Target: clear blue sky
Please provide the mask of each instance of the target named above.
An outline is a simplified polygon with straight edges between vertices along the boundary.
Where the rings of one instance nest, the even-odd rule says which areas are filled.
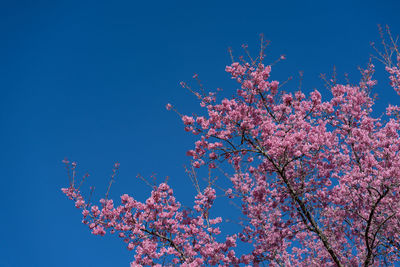
[[[148,188],[135,178],[137,173],[148,176],[155,172],[161,180],[168,175],[178,197],[184,204],[191,205],[194,190],[182,166],[188,163],[185,151],[192,148],[194,138],[185,132],[177,115],[164,109],[165,103],[172,102],[183,114],[199,110],[195,98],[178,85],[181,80],[190,81],[194,72],[198,73],[206,86],[211,89],[221,87],[227,92],[235,88],[223,68],[230,62],[226,47],[233,47],[235,54],[240,54],[240,45],[247,42],[254,52],[258,46],[258,37],[261,32],[272,42],[268,53],[271,61],[281,54],[286,54],[288,59],[273,69],[274,78],[285,78],[304,70],[304,86],[307,90],[317,88],[323,90],[323,84],[318,77],[320,73],[327,73],[336,65],[340,78],[346,72],[358,77],[356,67],[366,63],[371,52],[369,41],[378,41],[377,24],[389,24],[395,34],[400,34],[399,1],[135,1],[0,1],[0,123],[1,211],[0,266],[127,266],[133,257],[118,238],[113,236],[103,238],[91,235],[86,227],[80,223],[80,212],[60,193],[60,188],[67,185],[68,180],[61,161],[65,157],[77,161],[82,175],[86,171],[91,174],[87,184],[96,186],[97,197],[104,194],[114,161],[121,162],[121,171],[111,193],[114,198],[127,191],[143,201],[148,194]],[[376,90],[382,102],[397,101],[387,85],[387,80],[382,80]],[[298,83],[293,82],[285,89],[296,88]]]

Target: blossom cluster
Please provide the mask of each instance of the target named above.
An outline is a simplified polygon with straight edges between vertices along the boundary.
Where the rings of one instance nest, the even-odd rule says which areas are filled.
[[[128,250],[135,250],[135,257],[130,266],[141,266],[145,265],[160,266],[167,258],[171,263],[185,266],[196,266],[208,264],[213,265],[220,263],[226,265],[234,264],[240,262],[231,248],[236,247],[236,236],[228,236],[224,242],[217,241],[220,230],[216,225],[223,220],[219,217],[213,219],[209,217],[209,210],[212,206],[215,199],[215,190],[209,187],[195,197],[196,201],[193,209],[182,209],[180,203],[176,201],[172,190],[165,182],[153,189],[149,198],[143,204],[127,194],[121,195],[121,205],[115,207],[113,199],[101,199],[99,206],[86,202],[80,192],[72,183],[70,187],[61,189],[65,195],[75,202],[75,206],[82,209],[83,221],[91,230],[92,234],[104,236],[107,232],[118,235],[127,245]]]

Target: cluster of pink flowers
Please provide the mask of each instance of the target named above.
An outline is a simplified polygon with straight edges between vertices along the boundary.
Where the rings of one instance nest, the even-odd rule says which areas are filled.
[[[210,218],[208,211],[212,206],[215,199],[215,190],[209,187],[196,196],[196,204],[192,210],[182,209],[180,203],[176,201],[172,190],[165,182],[153,189],[149,198],[143,204],[126,194],[121,196],[121,205],[115,208],[113,200],[107,199],[100,199],[101,207],[85,202],[79,190],[72,185],[68,188],[61,189],[70,199],[75,201],[75,206],[82,209],[83,223],[88,225],[94,235],[105,235],[107,231],[113,234],[117,234],[126,243],[129,250],[136,250],[135,258],[131,266],[153,265],[160,266],[164,258],[168,258],[173,264],[180,264],[184,266],[196,266],[208,264],[214,265],[221,262],[227,264],[239,262],[231,248],[236,247],[236,236],[227,236],[225,242],[218,242],[217,237],[220,233],[219,227],[213,226],[221,222],[221,218]]]
[[[386,71],[390,74],[389,78],[391,82],[391,85],[398,94],[400,95],[400,56],[398,56],[397,61],[397,65],[395,66],[388,66],[386,67]]]
[[[223,238],[220,227],[215,226],[222,223],[222,217],[211,218],[210,214],[219,187],[210,184],[195,197],[193,209],[183,209],[174,197],[172,189],[165,183],[155,187],[146,201],[142,203],[127,195],[121,197],[121,205],[115,208],[112,200],[102,199],[100,207],[87,203],[73,183],[62,191],[83,211],[84,223],[88,225],[93,234],[103,235],[108,231],[116,233],[127,243],[128,249],[135,251],[133,266],[152,265],[159,266],[163,259],[168,259],[171,263],[186,266],[220,265],[229,266],[268,264],[272,266],[377,266],[393,264],[400,261],[400,128],[399,106],[389,106],[387,110],[388,119],[374,118],[371,113],[374,101],[369,92],[377,83],[373,79],[374,67],[371,63],[362,73],[362,78],[358,85],[332,83],[330,87],[332,98],[323,102],[321,93],[315,90],[307,96],[300,91],[289,93],[279,92],[279,81],[270,80],[271,66],[258,62],[235,62],[225,69],[240,85],[234,98],[217,101],[214,94],[204,95],[196,93],[206,111],[206,116],[181,116],[186,129],[199,136],[194,148],[186,153],[193,158],[193,167],[207,166],[211,169],[230,166],[230,187],[224,190],[225,196],[239,207],[244,219],[240,219],[241,232]],[[391,85],[400,95],[400,59],[398,55],[396,67],[386,63]],[[239,243],[251,245],[249,250],[238,250]]]

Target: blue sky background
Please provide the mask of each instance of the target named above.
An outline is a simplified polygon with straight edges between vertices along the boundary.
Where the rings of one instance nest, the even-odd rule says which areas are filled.
[[[65,157],[78,162],[80,174],[91,173],[86,185],[96,185],[96,197],[104,196],[114,161],[119,161],[121,165],[120,173],[110,195],[117,197],[123,193],[129,193],[143,201],[150,190],[135,177],[139,173],[146,177],[156,172],[161,182],[168,175],[178,197],[185,205],[191,205],[194,189],[182,166],[190,162],[185,152],[193,147],[194,137],[184,131],[181,122],[175,113],[165,111],[165,104],[170,101],[183,113],[199,112],[199,108],[194,97],[179,86],[179,81],[191,81],[192,73],[198,73],[205,86],[211,90],[221,86],[229,95],[236,86],[224,71],[225,66],[231,62],[226,49],[231,45],[236,56],[241,54],[240,45],[247,42],[253,52],[257,50],[260,32],[273,42],[267,52],[270,63],[281,54],[287,54],[287,60],[273,68],[273,78],[285,79],[304,70],[304,88],[325,90],[319,78],[319,73],[329,73],[335,64],[340,78],[346,73],[351,74],[355,82],[359,77],[356,67],[364,65],[373,51],[369,46],[370,41],[379,41],[376,24],[389,24],[394,34],[400,34],[399,1],[185,1],[1,1],[0,6],[0,130],[0,187],[1,219],[0,266],[127,266],[133,257],[119,238],[112,236],[102,238],[91,235],[86,227],[80,223],[81,215],[59,190],[69,182],[61,161]],[[382,78],[376,90],[380,97],[380,112],[387,102],[397,103],[399,98],[387,87],[388,79]],[[297,89],[297,81],[292,81],[285,90]],[[382,66],[377,63],[380,77]]]

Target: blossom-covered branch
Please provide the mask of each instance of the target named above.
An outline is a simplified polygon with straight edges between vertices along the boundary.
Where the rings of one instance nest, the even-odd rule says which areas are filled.
[[[340,84],[333,80],[329,85],[330,97],[325,100],[317,89],[306,95],[302,91],[284,92],[282,82],[271,79],[272,64],[265,64],[263,49],[267,46],[262,41],[261,52],[257,58],[250,58],[248,63],[241,57],[225,69],[238,84],[235,97],[218,100],[216,93],[196,92],[185,83],[181,84],[195,94],[206,113],[201,116],[182,115],[169,103],[165,108],[177,111],[185,126],[185,130],[199,136],[194,148],[186,153],[192,158],[192,168],[225,169],[229,182],[228,188],[223,189],[226,198],[240,208],[239,232],[228,236],[217,225],[223,226],[222,218],[210,218],[217,191],[223,187],[210,182],[202,191],[196,182],[197,195],[192,209],[183,209],[175,199],[171,188],[165,182],[154,188],[144,204],[125,194],[121,198],[122,205],[115,207],[112,200],[102,198],[100,208],[85,201],[73,176],[71,186],[62,190],[83,211],[84,223],[89,226],[93,234],[104,235],[106,231],[117,234],[128,244],[128,248],[135,251],[132,266],[178,264],[185,266],[219,265],[230,266],[267,264],[274,266],[370,266],[390,265],[400,261],[400,110],[398,106],[388,105],[385,117],[376,118],[372,115],[375,99],[369,95],[378,83],[373,78],[375,66],[370,62],[362,72],[359,84]],[[389,84],[400,95],[400,55],[395,41],[389,33],[390,45],[384,42],[386,54],[379,54],[389,76]]]

